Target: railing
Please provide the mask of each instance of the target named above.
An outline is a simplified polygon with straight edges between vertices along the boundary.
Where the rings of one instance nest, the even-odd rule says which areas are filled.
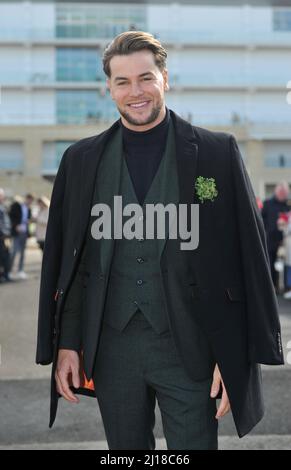
[[[261,114],[257,116],[248,116],[235,111],[231,112],[196,112],[194,107],[188,111],[184,110],[180,112],[178,107],[173,106],[168,102],[169,108],[175,110],[180,116],[193,124],[199,125],[216,126],[238,126],[247,127],[250,132],[259,135],[273,135],[286,134],[290,137],[291,119],[291,108],[283,113],[277,113]],[[61,126],[66,125],[72,126],[76,125],[95,126],[109,126],[119,117],[118,112],[110,118],[101,115],[98,119],[93,117],[79,120],[71,116],[72,122],[62,123],[58,123],[55,114],[28,113],[21,115],[19,113],[1,113],[1,105],[0,108],[0,126],[15,126],[30,125],[32,126],[45,125]]]
[[[287,87],[287,83],[291,80],[291,72],[287,75],[285,71],[281,72],[278,70],[276,74],[265,74],[263,70],[260,74],[251,74],[238,72],[234,73],[215,74],[209,73],[198,74],[194,72],[191,74],[180,75],[171,70],[169,70],[169,83],[172,88],[179,87],[177,88],[214,87],[228,88],[241,87]],[[11,87],[18,86],[22,87],[29,86],[35,87],[48,86],[52,88],[75,89],[105,89],[105,77],[94,81],[77,80],[73,81],[57,81],[54,76],[44,73],[24,74],[17,71],[0,71],[0,87]]]
[[[291,46],[291,32],[271,31],[259,31],[232,29],[220,31],[207,30],[199,31],[193,27],[191,30],[173,30],[151,31],[159,40],[172,44],[213,45],[244,45],[248,46],[255,45],[286,46]],[[54,41],[58,42],[75,41],[82,43],[93,41],[102,42],[112,40],[115,34],[103,33],[97,31],[95,35],[89,35],[85,37],[80,37],[80,35],[73,35],[68,31],[67,35],[57,37],[55,29],[38,29],[34,28],[12,29],[2,29],[0,31],[0,42],[23,42],[27,41],[36,42]],[[150,25],[146,28],[150,30]]]
[[[34,28],[30,29],[10,29],[12,28],[7,29],[1,28],[0,31],[0,41],[13,41],[17,42],[26,41],[40,41],[55,40],[55,29],[38,29]]]
[[[205,86],[228,87],[269,86],[282,86],[286,88],[288,80],[291,80],[291,72],[287,75],[285,71],[281,72],[278,69],[275,74],[265,74],[263,69],[260,73],[252,73],[238,71],[234,73],[228,73],[226,70],[223,74],[215,73],[209,73],[205,72],[201,74],[194,72],[191,74],[176,74],[170,68],[169,73],[169,82],[173,87],[177,86],[186,87]]]
[[[222,31],[198,31],[193,28],[193,30],[162,31],[156,34],[156,37],[162,41],[179,44],[208,45],[230,45],[228,46],[237,45],[263,45],[267,44],[272,46],[277,45],[291,45],[291,32],[260,31],[240,30],[234,30],[230,29]]]

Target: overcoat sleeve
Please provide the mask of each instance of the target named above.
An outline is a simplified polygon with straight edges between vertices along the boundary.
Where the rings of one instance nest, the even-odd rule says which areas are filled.
[[[85,286],[84,285],[84,279],[86,275],[86,263],[85,259],[86,255],[86,244],[85,244],[79,264],[65,300],[61,317],[60,338],[58,348],[59,349],[73,350],[77,352],[81,352],[82,344],[82,320],[83,298]]]
[[[38,330],[36,360],[37,364],[47,365],[51,363],[53,359],[53,350],[54,328],[56,305],[55,297],[62,253],[63,225],[63,205],[66,183],[66,161],[69,148],[67,149],[62,158],[56,177],[52,193],[43,257],[41,275],[39,304],[38,321]]]
[[[248,350],[250,362],[275,365],[284,363],[281,339],[281,332],[278,310],[278,304],[272,281],[263,220],[258,207],[253,189],[235,138],[230,135],[230,148],[233,185],[239,237],[247,304]]]

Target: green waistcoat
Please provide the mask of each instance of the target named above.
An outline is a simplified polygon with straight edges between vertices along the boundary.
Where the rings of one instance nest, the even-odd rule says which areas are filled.
[[[134,238],[130,240],[123,238],[114,241],[102,239],[102,249],[103,266],[106,270],[106,260],[111,259],[110,252],[112,256],[111,266],[107,268],[110,273],[104,313],[104,321],[118,330],[122,331],[136,311],[140,309],[157,333],[161,333],[169,329],[169,325],[160,269],[160,257],[168,232],[168,227],[166,223],[164,238],[146,239],[146,204],[154,204],[161,203],[165,206],[170,203],[178,204],[179,200],[179,192],[175,150],[175,136],[172,121],[170,123],[166,146],[162,159],[142,206],[139,205],[123,153],[121,128],[117,131],[114,137],[106,147],[98,171],[95,195],[95,200],[109,205],[113,214],[113,195],[122,195],[122,206],[129,204],[138,204],[142,212],[144,230],[142,239]],[[124,217],[124,222],[131,217]]]

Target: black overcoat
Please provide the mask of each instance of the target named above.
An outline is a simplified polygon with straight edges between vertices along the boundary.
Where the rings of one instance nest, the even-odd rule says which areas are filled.
[[[271,278],[263,224],[252,187],[235,139],[231,134],[214,132],[191,125],[170,110],[175,130],[177,163],[180,197],[180,203],[189,204],[200,203],[194,188],[197,177],[215,178],[218,195],[213,201],[207,200],[200,206],[200,239],[198,248],[188,254],[187,270],[183,262],[178,240],[167,239],[160,260],[160,264],[170,324],[175,341],[186,368],[191,373],[195,359],[191,351],[193,322],[197,322],[204,331],[220,369],[229,397],[238,435],[242,437],[252,429],[262,417],[264,412],[262,393],[260,364],[283,365],[283,357],[277,301]],[[39,309],[38,341],[36,362],[45,365],[53,363],[51,397],[51,426],[55,420],[58,398],[54,378],[60,328],[60,321],[65,298],[78,267],[90,217],[92,199],[96,174],[104,146],[118,125],[118,120],[109,129],[99,135],[81,140],[68,148],[63,156],[53,189],[42,268]],[[100,331],[109,270],[96,266],[88,275],[86,294],[86,304],[85,321],[91,328],[83,328],[91,334],[83,339],[85,376],[90,379]],[[192,309],[184,309],[182,300]],[[78,393],[87,393],[83,387]]]

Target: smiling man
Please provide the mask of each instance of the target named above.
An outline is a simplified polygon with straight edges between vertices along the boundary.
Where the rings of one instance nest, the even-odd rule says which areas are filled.
[[[191,125],[165,106],[165,93],[169,88],[165,49],[151,34],[132,30],[116,37],[104,52],[103,63],[109,89],[121,118],[100,135],[82,140],[67,149],[62,159],[53,190],[44,254],[40,295],[37,364],[52,364],[51,426],[54,421],[60,395],[73,404],[78,402],[77,394],[86,394],[97,397],[110,449],[154,449],[155,403],[159,405],[168,449],[217,449],[217,423],[231,408],[239,437],[246,435],[263,417],[260,364],[283,364],[283,358],[277,302],[272,284],[263,225],[252,188],[234,137],[224,133],[216,133]],[[198,249],[181,251],[181,238],[170,238],[167,230],[163,239],[142,237],[130,239],[123,237],[96,239],[90,235],[94,218],[89,215],[94,204],[104,204],[112,209],[116,195],[122,196],[124,205],[139,204],[146,219],[148,204],[184,204],[189,209],[200,202],[200,233]]]
[[[146,131],[158,125],[164,119],[166,112],[164,98],[164,92],[169,89],[167,71],[164,67],[161,71],[158,64],[155,62],[153,54],[150,50],[145,49],[126,56],[119,55],[115,56],[113,55],[105,70],[110,77],[107,82],[110,90],[112,98],[116,103],[123,124],[128,129],[139,132]],[[161,54],[160,62],[165,57]],[[110,56],[110,51],[108,51],[108,60]]]

